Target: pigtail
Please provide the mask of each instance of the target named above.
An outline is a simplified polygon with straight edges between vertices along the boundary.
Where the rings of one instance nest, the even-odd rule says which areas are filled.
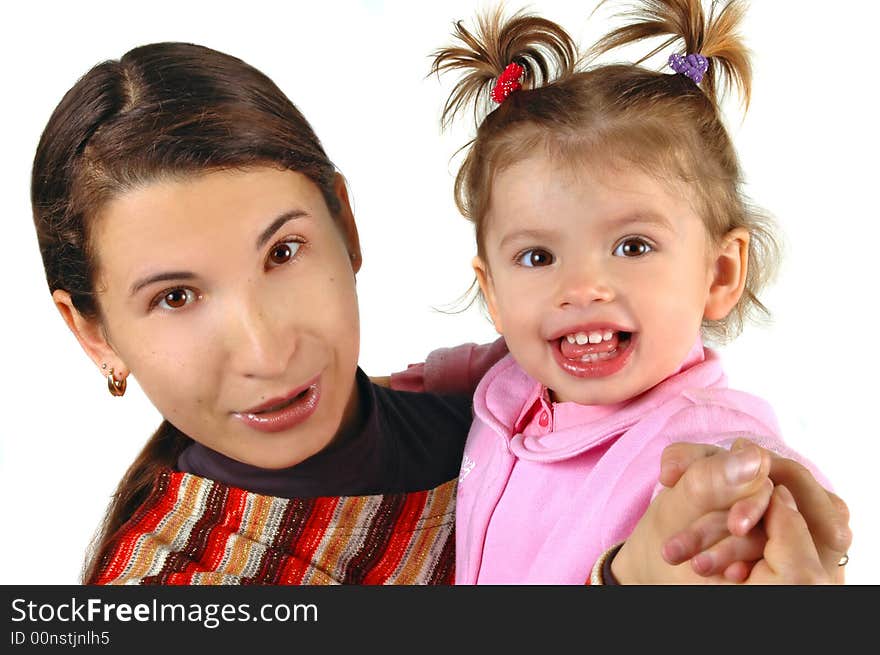
[[[537,88],[557,79],[571,75],[577,59],[577,48],[573,40],[564,29],[552,21],[520,12],[505,20],[501,6],[493,11],[478,16],[476,32],[472,33],[459,21],[454,24],[453,35],[462,45],[452,46],[435,51],[431,72],[438,74],[448,71],[462,71],[462,76],[453,89],[443,109],[441,123],[445,128],[458,113],[469,105],[473,105],[475,124],[479,123],[493,109],[490,96],[493,86],[509,64],[515,63],[523,68],[522,89]]]
[[[683,47],[677,54],[699,54],[709,59],[708,69],[699,84],[708,98],[717,105],[726,94],[736,90],[746,110],[750,101],[752,74],[748,50],[738,32],[745,12],[745,3],[741,0],[711,0],[708,18],[705,14],[701,0],[639,0],[630,11],[623,12],[619,16],[629,19],[628,23],[610,32],[595,44],[591,54],[595,57],[624,45],[655,37],[668,37],[636,63],[640,64],[679,41],[683,42]],[[608,1],[602,0],[600,6]]]
[[[180,455],[193,441],[167,421],[163,421],[145,445],[120,482],[117,489],[112,497],[103,521],[99,527],[88,549],[82,577],[83,584],[95,584],[112,551],[116,538],[124,526],[135,514],[151,493],[159,474],[165,469],[174,467]]]

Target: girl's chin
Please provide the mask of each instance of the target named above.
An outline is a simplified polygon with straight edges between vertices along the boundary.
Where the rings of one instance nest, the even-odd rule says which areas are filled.
[[[621,403],[631,398],[635,394],[628,394],[625,392],[615,393],[606,389],[599,392],[592,393],[581,390],[568,390],[561,386],[559,391],[551,390],[550,394],[551,398],[554,402],[573,402],[582,405],[599,405],[606,406]]]
[[[578,378],[562,373],[556,369],[553,376],[556,387],[549,386],[551,399],[555,402],[573,402],[583,405],[594,405],[611,406],[626,402],[641,394],[650,387],[645,385],[643,381],[633,380],[623,372],[609,378]]]

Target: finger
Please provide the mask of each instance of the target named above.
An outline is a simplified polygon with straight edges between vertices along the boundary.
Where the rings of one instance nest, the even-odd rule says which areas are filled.
[[[707,444],[684,442],[675,442],[666,447],[662,452],[659,479],[660,483],[667,487],[674,486],[691,464],[698,460],[715,454],[720,451],[720,447]]]
[[[703,576],[709,576],[724,573],[732,565],[737,562],[753,562],[762,558],[767,539],[762,529],[759,527],[754,529],[744,536],[735,536],[731,535],[695,556],[691,561],[691,566],[696,573]]]
[[[838,515],[838,517],[848,524],[850,517],[849,509],[846,503],[838,496],[834,493],[826,490],[827,493]],[[846,545],[848,549],[851,544],[849,541]]]
[[[669,538],[663,545],[661,549],[661,554],[666,562],[672,565],[678,565],[693,557],[730,535],[727,528],[728,512],[721,510],[706,514],[700,517],[685,529]]]
[[[849,511],[845,503],[836,495],[824,489],[807,468],[793,460],[774,455],[771,459],[770,477],[776,484],[785,486],[791,493],[812,535],[824,567],[830,572],[834,571],[842,555],[849,549],[852,539],[852,533],[849,527]]]
[[[665,525],[687,525],[703,515],[716,510],[727,510],[736,502],[759,491],[770,468],[770,458],[767,452],[752,444],[737,452],[719,451],[712,455],[694,461],[675,486],[667,491],[672,501],[664,505]]]
[[[728,513],[727,522],[727,530],[732,534],[740,536],[747,534],[751,529],[759,523],[767,508],[773,491],[774,485],[770,478],[764,478],[760,488],[753,494],[735,502]]]
[[[798,510],[794,498],[785,486],[779,485],[775,488],[763,522],[767,540],[764,552],[764,558],[756,563],[749,578],[749,583],[766,584],[817,584],[830,581],[829,575],[823,567],[805,519]]]
[[[741,583],[748,579],[754,563],[752,562],[747,562],[740,561],[732,563],[724,572],[723,576],[728,582],[737,583]]]

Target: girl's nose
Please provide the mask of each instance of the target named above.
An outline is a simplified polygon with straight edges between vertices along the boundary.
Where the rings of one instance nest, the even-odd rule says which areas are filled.
[[[594,263],[579,262],[564,269],[559,288],[559,306],[564,308],[573,307],[584,307],[595,302],[611,302],[615,296],[610,279],[602,267]]]

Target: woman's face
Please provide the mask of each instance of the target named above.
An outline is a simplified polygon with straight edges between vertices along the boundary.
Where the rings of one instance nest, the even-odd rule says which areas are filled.
[[[260,167],[157,182],[116,197],[97,216],[92,239],[97,253],[99,303],[104,317],[99,332],[111,350],[92,359],[108,358],[131,373],[163,416],[192,439],[237,460],[269,469],[293,465],[320,451],[358,418],[355,378],[359,347],[359,319],[354,275],[361,262],[356,232],[341,179],[336,186],[344,206],[338,221],[333,219],[317,186],[301,173]]]

